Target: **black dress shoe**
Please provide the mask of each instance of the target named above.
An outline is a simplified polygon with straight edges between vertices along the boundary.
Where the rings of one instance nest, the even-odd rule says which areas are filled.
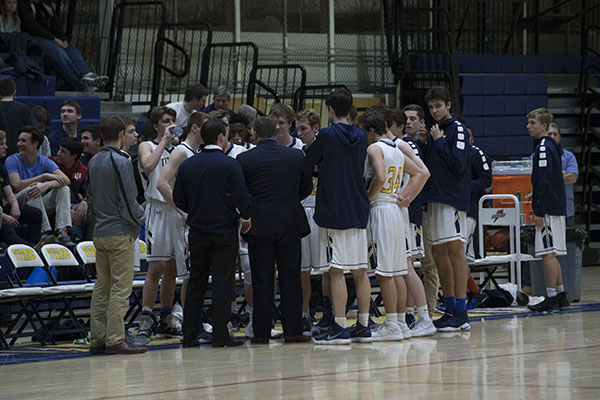
[[[102,345],[96,346],[90,346],[89,350],[90,354],[104,354],[106,346],[103,343]]]
[[[297,336],[284,336],[284,339],[285,343],[296,343],[307,342],[311,341],[312,338],[309,336],[299,335]]]
[[[251,343],[254,344],[269,344],[269,338],[253,337],[251,339]]]
[[[214,341],[212,343],[212,347],[233,347],[242,346],[243,342],[242,341],[230,339],[222,342],[218,342]]]
[[[189,342],[183,342],[183,348],[189,348],[196,347],[200,347],[200,344],[198,340],[193,340]]]

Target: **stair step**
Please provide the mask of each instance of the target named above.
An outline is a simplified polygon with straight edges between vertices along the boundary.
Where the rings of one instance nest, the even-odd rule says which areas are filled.
[[[54,96],[63,97],[97,97],[101,99],[102,100],[107,100],[110,96],[111,95],[107,92],[98,92],[88,93],[73,91],[56,91]]]

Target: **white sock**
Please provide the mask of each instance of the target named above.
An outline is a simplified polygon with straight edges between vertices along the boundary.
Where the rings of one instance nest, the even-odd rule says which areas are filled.
[[[566,290],[564,290],[564,285],[558,285],[556,288],[557,295],[558,294],[562,293]]]
[[[398,321],[398,314],[396,313],[388,313],[390,314],[386,314],[386,321],[392,323],[397,323]]]
[[[248,306],[250,307],[248,307],[249,323],[251,324],[253,320],[253,307]]]
[[[414,314],[414,309],[416,308],[412,307],[406,307],[406,314]]]
[[[358,316],[359,322],[362,326],[366,327],[368,326],[369,314],[370,313],[359,313]]]
[[[398,313],[397,316],[398,323],[405,324],[406,320],[406,313]]]
[[[302,317],[305,318],[309,319],[310,315],[309,312],[302,312]]]
[[[426,305],[422,305],[424,306],[420,306],[416,307],[418,318],[423,320],[426,321],[430,320],[430,317],[428,313],[428,306]]]
[[[546,288],[547,296],[549,297],[553,297],[557,296],[557,289],[555,288]]]
[[[231,304],[231,310],[232,314],[233,314],[237,313],[238,309],[238,305],[236,301],[232,301]]]
[[[340,327],[345,328],[347,327],[346,322],[346,317],[336,317],[334,318],[336,325],[337,323]]]

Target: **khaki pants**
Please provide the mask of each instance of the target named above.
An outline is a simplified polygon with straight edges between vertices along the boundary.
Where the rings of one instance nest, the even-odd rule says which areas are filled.
[[[94,245],[96,249],[96,258],[97,280],[94,287],[91,305],[90,347],[98,347],[104,344],[108,346],[117,345],[124,341],[125,336],[124,327],[124,318],[129,306],[128,300],[132,290],[132,284],[134,272],[133,268],[135,239],[128,235],[116,235],[110,236],[94,237]]]
[[[43,196],[35,198],[28,199],[27,194],[31,187],[26,188],[15,194],[20,205],[27,204],[42,210],[42,232],[50,232],[51,228],[48,215],[55,215],[55,224],[56,230],[72,226],[71,213],[70,188],[67,186],[63,186],[51,190]]]
[[[424,257],[420,259],[421,265],[421,271],[424,276],[424,286],[428,310],[431,317],[434,314],[437,301],[439,286],[439,276],[437,268],[432,255],[432,247],[427,238],[425,230],[426,223],[423,220],[422,229],[422,236],[424,245],[425,255]],[[428,217],[426,212],[423,212],[423,218],[424,220]]]

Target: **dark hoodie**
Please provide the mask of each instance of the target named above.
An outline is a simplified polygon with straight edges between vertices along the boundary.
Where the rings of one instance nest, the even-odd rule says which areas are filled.
[[[314,172],[314,166],[318,165],[319,182],[316,197],[316,206],[314,219],[319,227],[334,229],[350,229],[354,228],[365,229],[367,224],[369,212],[369,203],[367,193],[364,186],[363,177],[368,143],[366,133],[356,126],[338,123],[319,131],[315,141],[307,150],[305,162],[305,173],[310,174]]]
[[[546,136],[539,139],[535,139],[535,149],[533,159],[532,180],[533,194],[533,203],[532,205],[535,216],[542,217],[546,215],[566,215],[566,200],[561,158],[563,151],[560,145],[550,137]]]
[[[458,210],[467,212],[470,204],[470,186],[471,182],[468,158],[469,146],[467,142],[469,133],[456,117],[451,117],[439,125],[445,134],[434,142],[430,134],[425,149],[425,163],[429,170],[431,175],[423,191],[423,203],[439,203],[448,205]]]

